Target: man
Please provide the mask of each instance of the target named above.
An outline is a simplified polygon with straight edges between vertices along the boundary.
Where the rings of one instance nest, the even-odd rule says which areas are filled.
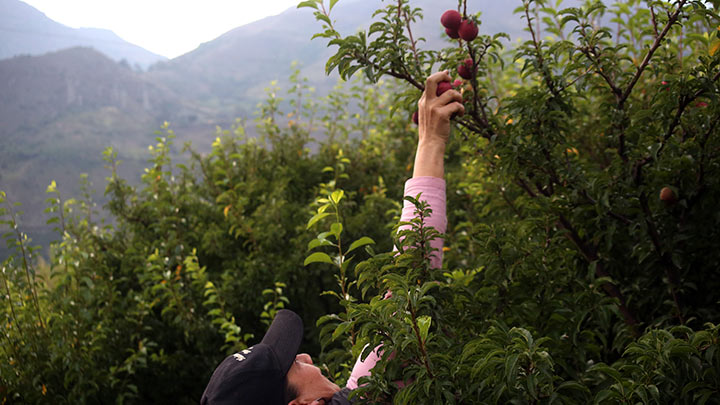
[[[349,405],[348,395],[351,390],[357,388],[358,379],[368,375],[379,358],[377,349],[363,361],[358,358],[346,387],[342,389],[322,375],[320,369],[313,365],[309,354],[297,354],[303,334],[303,325],[299,316],[288,310],[280,310],[260,343],[226,358],[215,370],[201,400],[201,405],[232,404],[304,405],[334,404],[339,405]],[[434,74],[427,79],[425,91],[419,102],[419,134],[413,176],[405,185],[405,195],[415,196],[422,193],[421,199],[426,200],[433,209],[433,215],[428,218],[426,224],[444,234],[446,225],[445,206],[444,155],[449,136],[451,116],[464,114],[461,94],[454,90],[450,90],[437,97],[436,93],[438,84],[452,80],[447,71]],[[436,239],[430,243],[438,252],[430,264],[438,268],[442,262],[442,239]],[[401,220],[407,222],[414,214],[414,207],[406,201]]]
[[[297,354],[303,335],[303,323],[298,315],[288,310],[280,310],[260,343],[226,358],[215,370],[201,400],[201,404],[241,404],[296,405],[329,403],[340,404],[349,404],[346,393],[336,395],[342,390],[323,376],[319,368],[315,367],[307,354]],[[330,401],[336,396],[336,401]]]

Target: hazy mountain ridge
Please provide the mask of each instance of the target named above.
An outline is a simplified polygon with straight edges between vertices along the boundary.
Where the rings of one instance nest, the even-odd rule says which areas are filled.
[[[94,49],[77,47],[46,54],[42,56],[20,56],[0,61],[0,114],[0,135],[5,136],[17,131],[21,126],[31,130],[38,124],[46,123],[62,116],[65,111],[83,111],[103,106],[113,106],[134,114],[155,116],[170,119],[178,116],[178,109],[175,101],[178,97],[169,90],[149,81],[141,74],[111,60]]]
[[[322,29],[308,8],[298,9],[292,8],[278,15],[236,28],[186,54],[172,60],[154,65],[149,73],[153,79],[166,84],[186,96],[218,107],[221,114],[237,115],[250,113],[258,100],[262,98],[264,89],[271,80],[285,80],[291,72],[290,64],[294,61],[299,61],[304,76],[322,93],[333,86],[338,76],[328,78],[325,74],[325,64],[328,58],[335,53],[336,47],[327,47],[327,39],[309,40]],[[457,6],[456,0],[419,0],[412,2],[413,6],[422,8],[425,18],[413,24],[412,28],[416,38],[425,38],[422,48],[441,49],[450,45],[439,23],[439,17],[446,10]],[[373,18],[372,12],[388,4],[381,0],[339,1],[331,13],[337,29],[343,35],[353,34],[359,30],[367,30]],[[483,11],[483,23],[480,28],[481,34],[496,33],[504,30],[514,37],[523,35],[524,23],[519,17],[512,14],[513,7],[501,6],[489,1],[483,1],[472,5],[467,12]]]
[[[43,13],[31,6],[19,0],[0,0],[0,59],[4,59],[19,55],[40,55],[51,52],[78,46],[90,46],[105,54],[116,61],[126,60],[133,67],[137,66],[144,69],[159,61],[167,60],[167,58],[153,53],[124,40],[111,31],[105,29],[91,28],[82,28],[74,29],[53,21]]]

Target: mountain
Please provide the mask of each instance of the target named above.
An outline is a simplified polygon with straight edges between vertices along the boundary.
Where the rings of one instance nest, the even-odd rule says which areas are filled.
[[[97,28],[84,28],[74,29],[58,23],[50,19],[46,15],[29,5],[19,0],[0,0],[0,60],[18,55],[38,55],[72,47],[82,46],[91,47],[103,53],[115,61],[125,60],[129,65],[147,69],[151,64],[168,59],[125,41],[111,31]]]

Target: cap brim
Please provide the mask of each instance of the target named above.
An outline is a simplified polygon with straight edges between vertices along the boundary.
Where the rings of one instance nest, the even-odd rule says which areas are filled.
[[[292,311],[283,309],[278,312],[260,343],[270,346],[276,355],[284,374],[286,374],[292,365],[298,352],[303,336],[303,324],[302,320],[297,314]]]

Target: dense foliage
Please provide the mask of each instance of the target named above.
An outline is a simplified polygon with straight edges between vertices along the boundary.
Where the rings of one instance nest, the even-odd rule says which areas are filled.
[[[713,403],[720,397],[720,277],[719,223],[720,183],[720,61],[717,1],[622,1],[606,7],[600,2],[563,10],[548,2],[525,0],[517,13],[528,22],[528,41],[506,50],[501,36],[451,42],[445,51],[423,50],[410,29],[422,12],[399,0],[378,11],[370,30],[344,37],[334,29],[331,12],[338,0],[301,2],[314,10],[324,29],[319,35],[339,48],[327,65],[346,78],[359,71],[371,82],[390,76],[397,79],[385,86],[356,81],[320,99],[294,74],[284,103],[273,86],[258,112],[259,140],[246,137],[242,121],[231,130],[218,130],[211,152],[203,155],[186,146],[179,164],[169,125],[160,130],[140,185],[134,187],[117,174],[117,154],[108,149],[107,220],[101,219],[88,191],[78,198],[64,199],[56,184],[49,185],[48,211],[59,233],[46,264],[18,224],[19,211],[0,194],[6,242],[17,253],[2,263],[2,347],[0,398],[9,403],[197,402],[214,366],[226,355],[258,339],[277,308],[292,307],[306,322],[306,351],[324,350],[319,363],[338,383],[347,378],[355,358],[382,343],[385,355],[356,397],[372,403],[628,403]],[[439,235],[421,223],[429,208],[414,198],[419,216],[396,234],[403,181],[410,176],[416,135],[409,118],[428,74],[440,68],[454,69],[469,56],[475,72],[463,87],[468,115],[457,120],[447,159],[449,225],[442,270],[429,267],[429,240]],[[674,198],[658,198],[663,187],[671,189]],[[466,17],[474,1],[457,7]]]

